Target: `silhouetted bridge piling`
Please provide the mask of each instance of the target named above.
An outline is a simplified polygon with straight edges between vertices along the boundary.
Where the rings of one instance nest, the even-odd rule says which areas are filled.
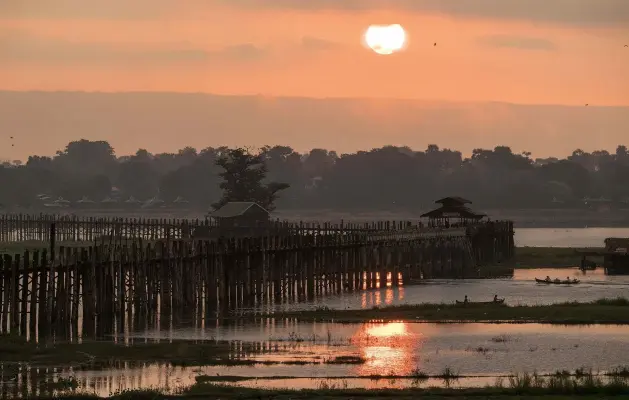
[[[30,337],[54,335],[72,338],[80,336],[96,336],[145,328],[149,325],[202,321],[251,309],[270,310],[273,304],[310,300],[331,294],[393,286],[427,278],[475,276],[477,265],[509,258],[513,255],[513,224],[509,222],[490,222],[461,228],[425,230],[405,223],[379,231],[349,227],[317,225],[290,234],[206,240],[182,239],[151,241],[139,239],[82,247],[58,247],[53,261],[48,250],[26,251],[21,254],[4,254],[0,262],[0,332],[17,332]]]

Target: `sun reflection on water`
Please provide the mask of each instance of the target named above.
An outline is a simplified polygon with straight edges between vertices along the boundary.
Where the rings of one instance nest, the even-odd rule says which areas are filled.
[[[365,363],[356,367],[356,374],[361,375],[410,375],[412,371],[418,367],[418,349],[423,343],[423,335],[412,334],[409,330],[408,324],[404,322],[390,322],[388,323],[372,323],[363,325],[352,337],[351,341],[357,347],[361,356],[366,359]]]

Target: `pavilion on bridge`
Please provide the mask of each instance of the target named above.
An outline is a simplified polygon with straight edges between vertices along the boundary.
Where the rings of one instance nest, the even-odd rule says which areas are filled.
[[[436,204],[441,204],[441,207],[421,215],[421,218],[428,218],[428,226],[433,227],[445,227],[445,228],[461,226],[466,226],[472,223],[478,222],[487,215],[475,212],[465,205],[467,204],[471,204],[471,201],[460,197],[448,197],[435,201]]]

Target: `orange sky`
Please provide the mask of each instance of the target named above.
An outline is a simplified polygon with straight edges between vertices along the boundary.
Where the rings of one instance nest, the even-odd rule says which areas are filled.
[[[629,0],[511,0],[497,3],[489,0],[465,0],[465,5],[448,0],[271,0],[1,0],[0,5],[0,90],[164,91],[306,96],[311,97],[386,97],[470,101],[483,100],[523,103],[564,104],[629,105],[629,46]],[[379,56],[361,47],[361,33],[371,23],[401,23],[411,39],[407,51],[390,56]]]

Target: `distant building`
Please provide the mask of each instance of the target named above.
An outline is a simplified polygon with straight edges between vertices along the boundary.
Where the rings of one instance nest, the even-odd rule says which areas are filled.
[[[267,225],[270,219],[270,212],[254,202],[230,202],[210,214],[210,217],[214,219],[218,226],[223,228],[244,227],[257,227]]]
[[[435,201],[436,204],[441,204],[441,207],[421,215],[421,218],[428,218],[429,220],[428,226],[443,226],[448,227],[454,225],[466,225],[472,222],[478,221],[487,215],[479,213],[478,214],[465,205],[473,202],[463,198],[454,196],[456,197],[448,197]]]

